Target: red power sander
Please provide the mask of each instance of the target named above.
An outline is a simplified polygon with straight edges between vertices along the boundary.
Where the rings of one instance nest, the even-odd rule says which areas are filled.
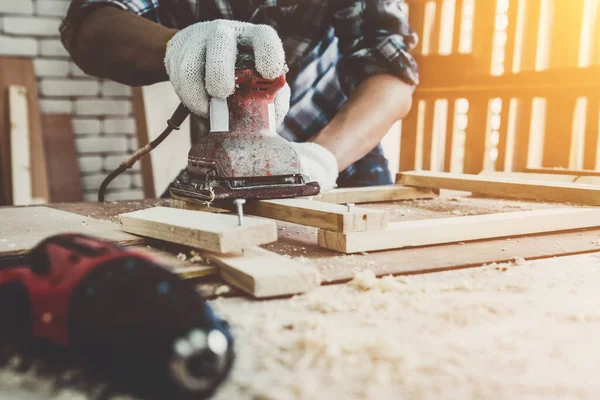
[[[150,256],[137,250],[123,248],[101,240],[79,234],[65,234],[46,239],[27,255],[0,260],[0,339],[28,347],[33,342],[45,342],[67,348],[74,357],[117,384],[147,397],[168,398],[196,398],[210,395],[229,373],[234,358],[232,337],[227,323],[216,317],[207,303],[190,284],[184,281]]]
[[[253,52],[251,48],[239,45],[236,60],[235,83],[235,93],[226,99],[211,99],[210,112],[211,131],[189,150],[187,169],[181,172],[169,189],[171,196],[205,202],[229,199],[270,199],[317,195],[320,191],[319,183],[308,179],[303,173],[300,158],[292,144],[277,134],[274,101],[275,94],[285,85],[285,74],[273,80],[266,80],[256,72]],[[178,128],[190,112],[181,104],[168,123],[169,127],[154,141],[140,150],[106,178],[99,189],[99,201],[103,201],[108,183],[163,141],[174,130]]]

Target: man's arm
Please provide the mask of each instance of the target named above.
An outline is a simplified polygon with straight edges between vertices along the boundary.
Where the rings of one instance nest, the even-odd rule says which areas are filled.
[[[336,156],[339,171],[343,170],[374,148],[381,140],[395,122],[405,117],[411,108],[413,90],[411,86],[395,76],[384,74],[378,74],[367,78],[357,89],[335,117],[312,141],[325,147]]]
[[[71,39],[69,50],[74,62],[87,74],[110,79],[127,85],[136,86],[146,85],[168,80],[164,62],[167,43],[178,30],[167,28],[131,12],[112,6],[101,6],[94,9],[85,15],[79,25],[77,32]]]
[[[349,0],[335,3],[333,13],[335,33],[338,38],[342,58],[338,66],[341,85],[349,99],[334,119],[313,140],[333,152],[337,159],[341,171],[366,154],[376,146],[394,123],[407,115],[412,105],[412,95],[414,88],[418,83],[418,70],[415,60],[409,53],[416,45],[419,40],[408,24],[403,0],[372,0],[366,1]]]

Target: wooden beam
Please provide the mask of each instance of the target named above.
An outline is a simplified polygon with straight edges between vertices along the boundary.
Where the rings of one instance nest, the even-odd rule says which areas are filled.
[[[423,171],[417,172],[401,173],[397,175],[397,183],[418,187],[435,188],[464,191],[501,198],[525,199],[538,201],[570,203],[593,205],[600,206],[600,188],[592,185],[551,182],[526,181],[514,179],[491,177],[463,174],[436,173]]]
[[[142,89],[138,87],[132,89],[132,103],[136,129],[136,136],[139,148],[141,148],[149,144],[148,125],[147,127],[146,110]],[[146,198],[157,198],[155,190],[151,157],[147,156],[140,159],[144,196]]]
[[[600,177],[600,171],[588,170],[586,169],[582,170],[570,169],[558,168],[527,168],[523,171],[525,172],[543,174],[562,174],[566,175],[587,176],[593,176]]]
[[[208,259],[219,267],[222,278],[227,282],[239,288],[257,298],[262,298],[294,295],[292,294],[304,293],[317,288],[320,284],[320,279],[316,266],[302,263],[268,251],[259,247],[250,247],[245,249],[240,253],[221,255],[210,253],[203,253],[202,256]]]
[[[535,180],[546,181],[560,182],[593,185],[600,185],[600,175],[595,176],[570,174],[531,173],[527,172],[507,172],[485,171],[479,175],[484,176],[499,177],[511,179],[517,179],[529,181]]]
[[[389,221],[389,215],[386,211],[356,207],[352,207],[304,199],[281,199],[273,200],[250,201],[244,207],[244,212],[253,215],[319,228],[340,232],[350,232],[369,231],[385,229]]]
[[[243,225],[239,227],[237,216],[184,210],[166,207],[156,207],[119,215],[122,231],[175,243],[186,245],[205,250],[221,253],[240,251],[244,248],[273,242],[277,240],[277,230],[274,222],[265,219],[245,216]]]
[[[29,129],[27,88],[22,86],[9,86],[8,90],[9,106],[10,138],[11,151],[12,205],[28,205],[32,203],[32,163],[30,151],[30,134]]]
[[[600,210],[585,208],[563,208],[473,216],[457,217],[417,221],[391,223],[385,231],[369,232],[339,233],[320,230],[318,236],[318,246],[345,253],[355,253],[420,246],[424,246],[535,234],[560,231],[591,228],[600,226]]]
[[[430,190],[398,185],[384,185],[382,186],[377,186],[350,188],[335,189],[312,197],[313,200],[317,200],[321,202],[341,204],[352,203],[358,204],[363,203],[369,203],[419,199],[424,199],[438,197],[434,190]]]

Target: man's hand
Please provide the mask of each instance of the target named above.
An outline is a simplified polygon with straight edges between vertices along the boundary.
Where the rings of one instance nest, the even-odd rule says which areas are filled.
[[[331,152],[322,146],[315,143],[305,142],[307,143],[293,143],[295,150],[300,156],[303,172],[303,174],[308,176],[311,181],[317,181],[320,185],[322,191],[332,190],[335,186],[338,175],[338,166],[336,158]]]
[[[184,104],[193,112],[202,117],[208,117],[210,97],[225,98],[233,94],[236,85],[235,78],[235,66],[238,44],[253,47],[257,72],[266,79],[274,79],[286,72],[285,58],[282,44],[275,30],[270,26],[223,20],[195,23],[176,34],[169,43],[165,58],[165,67],[176,92]],[[290,89],[287,83],[275,96],[275,112],[278,123],[282,122],[289,108]]]

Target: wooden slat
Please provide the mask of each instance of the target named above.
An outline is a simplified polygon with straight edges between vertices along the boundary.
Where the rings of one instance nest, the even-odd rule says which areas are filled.
[[[570,167],[572,162],[571,157],[571,150],[574,144],[573,139],[573,118],[577,98],[581,94],[566,91],[562,93],[547,98],[543,156],[542,165],[548,167]],[[578,0],[565,2],[564,0],[548,0],[548,4],[553,11],[552,28],[550,40],[550,68],[576,67],[578,63],[580,47],[581,29],[584,12],[584,0]]]
[[[37,94],[37,85],[32,60],[28,59],[6,58],[0,57],[0,106],[0,127],[0,205],[9,205],[12,201],[10,162],[9,126],[7,113],[8,109],[6,105],[7,99],[7,89],[10,84],[27,87],[28,99],[30,141],[30,149],[31,159],[36,161],[32,164],[32,196],[36,201],[47,201],[49,196],[46,167],[46,156],[43,150],[43,145],[41,131],[39,104]]]
[[[435,188],[473,192],[473,193],[501,198],[508,198],[525,199],[539,201],[582,204],[599,206],[600,202],[600,188],[590,185],[543,182],[525,182],[521,180],[515,180],[463,174],[438,173],[423,171],[417,172],[400,173],[397,177],[397,183],[416,187]]]
[[[584,151],[583,168],[586,169],[593,170],[597,168],[598,164],[598,151],[600,136],[599,128],[600,116],[600,97],[594,96],[592,97],[588,97],[587,101],[586,120],[586,124],[584,142]]]
[[[462,12],[464,4],[464,0],[456,0],[455,4],[454,23],[453,29],[452,50],[453,53],[458,52],[459,47],[462,28],[463,15]]]
[[[257,247],[250,247],[238,253],[223,255],[204,253],[202,255],[218,266],[222,277],[225,281],[239,288],[257,298],[264,298],[290,295],[307,292],[315,289],[321,284],[318,272],[314,265],[304,264]]]
[[[457,99],[453,98],[449,98],[448,103],[446,125],[446,134],[444,156],[444,163],[443,170],[446,172],[451,172],[452,166],[452,160],[454,149],[454,140],[456,104]]]
[[[32,166],[32,162],[30,152],[30,133],[29,126],[27,89],[22,86],[9,86],[8,91],[10,134],[10,140],[12,196],[12,204],[17,205],[29,205],[32,201],[32,178],[31,174]]]
[[[133,88],[132,95],[132,103],[136,129],[136,136],[139,148],[141,148],[147,145],[149,141],[147,122],[145,111],[144,97],[141,88]],[[150,156],[146,156],[140,160],[141,166],[142,179],[144,194],[145,198],[156,198],[152,165]]]
[[[422,156],[422,163],[421,168],[425,170],[432,170],[432,152],[434,136],[435,108],[435,100],[430,100],[425,102],[425,110],[423,120],[423,133]]]
[[[600,185],[600,174],[596,176],[571,175],[565,174],[538,173],[520,172],[511,172],[489,171],[485,171],[478,175],[481,176],[485,176],[498,177],[504,179],[515,179],[527,181],[546,181],[561,182],[582,184],[591,185]]]
[[[515,117],[516,121],[515,128],[515,134],[513,150],[512,170],[517,171],[522,171],[528,166],[528,157],[530,149],[530,134],[533,99],[531,98],[522,98],[517,99],[516,113]]]
[[[600,171],[588,170],[565,169],[557,168],[526,168],[524,172],[532,173],[545,174],[562,174],[580,176],[600,176]]]
[[[419,112],[419,101],[413,101],[413,105],[411,110],[407,116],[402,120],[401,131],[400,156],[399,165],[399,171],[405,171],[413,170],[417,169],[417,151],[419,151],[417,144]]]
[[[389,215],[386,211],[356,207],[349,207],[341,205],[304,199],[282,199],[274,200],[249,201],[244,207],[244,212],[252,215],[314,227],[340,232],[349,232],[368,231],[385,229],[389,221]]]
[[[317,200],[323,202],[340,204],[353,203],[357,204],[364,203],[370,203],[431,198],[438,196],[434,191],[427,189],[422,189],[397,185],[386,185],[380,186],[335,189],[313,197],[313,200]]]
[[[418,3],[413,3],[409,5],[409,23],[411,27],[417,35],[422,39],[424,31],[425,23],[425,16],[426,2],[420,2]],[[423,49],[422,46],[422,41],[421,39],[414,50],[413,50],[415,54],[421,54]]]
[[[132,244],[141,243],[144,239],[121,231],[118,224],[112,223],[46,207],[5,207],[0,209],[0,257],[24,254],[33,248],[41,241],[50,236],[65,233],[83,233],[122,244]]]
[[[47,168],[49,181],[50,201],[54,203],[63,202],[73,202],[82,201],[82,188],[74,136],[72,125],[72,119],[70,115],[60,114],[42,114],[41,118],[43,132],[45,153],[49,155]]]
[[[239,226],[237,216],[178,209],[166,207],[155,207],[147,209],[119,215],[122,230],[142,236],[190,246],[205,250],[221,253],[240,251],[245,248],[277,241],[277,233],[275,223],[269,220],[253,217],[245,217],[243,225]]]
[[[393,223],[384,231],[352,233],[339,233],[320,230],[318,240],[319,246],[344,253],[354,253],[411,247],[435,245],[460,242],[562,231],[591,228],[600,226],[600,209],[590,209],[562,208],[542,210],[447,218],[419,221],[401,222]]]

